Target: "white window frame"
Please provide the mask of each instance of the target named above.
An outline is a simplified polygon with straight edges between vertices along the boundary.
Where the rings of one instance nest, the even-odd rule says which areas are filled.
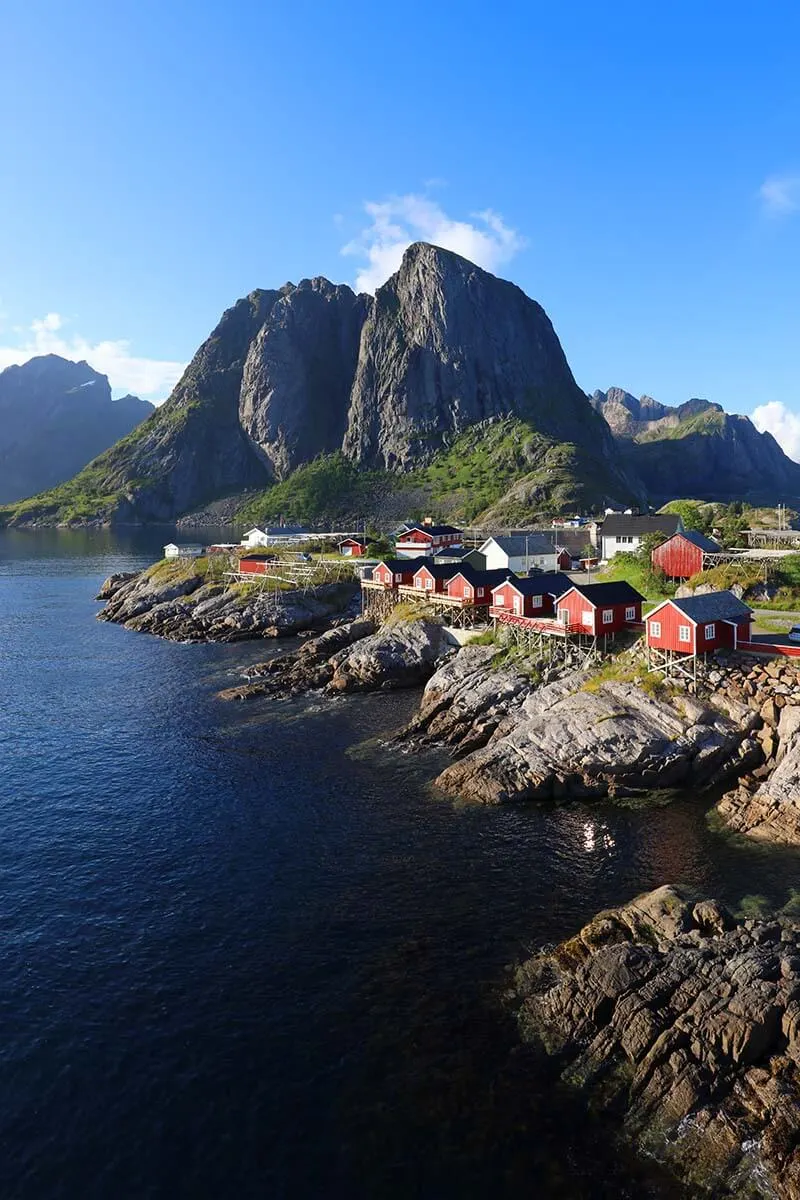
[[[679,625],[678,632],[678,639],[680,643],[686,644],[690,644],[692,640],[691,634],[692,628],[690,625]]]
[[[433,587],[433,583],[434,581],[430,578],[426,578],[424,582],[426,590],[431,590]]]
[[[704,636],[706,640],[715,640],[716,636],[716,628],[715,623],[705,624],[704,632]]]
[[[514,593],[512,599],[512,609],[514,615],[520,615],[522,611],[522,599],[518,593]]]
[[[506,601],[504,593],[500,592],[497,596],[493,596],[493,601],[496,607],[506,607]]]
[[[421,577],[414,580],[414,584],[415,588],[423,589],[423,580]]]
[[[477,590],[477,596],[482,597],[484,596],[484,587],[478,587]]]
[[[635,606],[627,606],[625,610],[625,621],[632,621],[636,619],[636,610]]]
[[[398,573],[396,573],[393,577],[393,581],[399,583],[402,579],[402,575]]]
[[[593,626],[594,621],[594,617],[593,610],[584,610],[582,613],[582,617],[581,621],[582,625]]]
[[[660,639],[662,635],[662,626],[660,621],[653,620],[649,622],[649,631],[651,637]]]
[[[614,619],[614,612],[613,608],[611,609],[604,609],[602,612],[602,624],[605,625],[612,624]]]
[[[532,607],[537,608],[542,607],[543,603],[543,599],[542,595],[536,595],[531,598]]]
[[[472,588],[467,585],[464,588],[464,599],[471,598],[473,594],[472,592]]]

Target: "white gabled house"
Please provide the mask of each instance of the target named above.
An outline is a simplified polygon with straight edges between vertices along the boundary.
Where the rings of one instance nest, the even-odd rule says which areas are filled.
[[[558,568],[559,553],[552,541],[542,534],[537,532],[526,534],[490,537],[479,548],[479,553],[484,556],[487,570],[504,568],[518,575],[526,575],[529,570],[540,570],[549,573],[556,572]]]
[[[180,545],[173,543],[163,546],[163,554],[165,559],[194,558],[198,558],[203,556],[205,552],[204,546],[197,544],[188,544]]]
[[[266,532],[256,527],[248,531],[242,536],[241,545],[246,548],[249,549],[268,546],[269,542],[269,538]]]

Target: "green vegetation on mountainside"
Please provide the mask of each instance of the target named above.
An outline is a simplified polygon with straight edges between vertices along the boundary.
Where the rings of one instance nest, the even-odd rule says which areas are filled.
[[[685,418],[674,425],[666,425],[637,434],[636,441],[640,443],[669,440],[670,441],[679,440],[692,434],[711,435],[722,432],[725,428],[726,420],[726,413],[717,409],[710,409]]]
[[[338,451],[298,468],[289,478],[270,487],[247,502],[237,515],[243,522],[264,523],[280,519],[302,523],[380,515],[388,505],[399,514],[417,519],[426,513],[469,523],[484,517],[506,524],[530,522],[536,516],[588,508],[604,495],[604,481],[598,477],[601,468],[578,447],[569,443],[554,443],[517,418],[509,417],[467,429],[433,457],[428,465],[403,473],[362,469]]]

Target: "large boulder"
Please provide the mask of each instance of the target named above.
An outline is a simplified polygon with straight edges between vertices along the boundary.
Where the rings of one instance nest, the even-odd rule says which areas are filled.
[[[358,641],[355,645],[340,652],[330,660],[333,671],[327,690],[334,693],[393,689],[417,686],[426,682],[433,673],[440,658],[449,652],[441,624],[426,618],[388,623],[371,636]]]

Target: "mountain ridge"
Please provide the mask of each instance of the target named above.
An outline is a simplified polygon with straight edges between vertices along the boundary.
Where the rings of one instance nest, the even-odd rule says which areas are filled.
[[[755,503],[800,498],[800,465],[787,456],[771,433],[758,431],[748,416],[727,413],[720,404],[696,397],[676,407],[664,405],[649,396],[638,398],[616,386],[605,391],[597,390],[589,397],[592,407],[607,421],[627,468],[641,480],[652,503],[659,504],[683,495],[712,500],[742,499]]]
[[[317,278],[271,290],[256,290],[229,309],[195,355],[169,398],[139,429],[98,458],[60,489],[31,499],[5,518],[13,523],[168,521],[229,493],[271,486],[322,456],[341,453],[360,468],[402,475],[432,464],[452,442],[480,421],[520,420],[532,436],[524,465],[533,476],[531,495],[542,512],[555,503],[599,504],[636,498],[638,488],[619,462],[612,436],[575,381],[553,327],[543,309],[515,285],[494,276],[452,252],[418,242],[407,249],[399,269],[373,297],[359,296],[348,287]],[[562,465],[557,501],[548,488],[547,461],[554,452]],[[580,462],[581,479],[574,478],[572,462]]]
[[[58,485],[80,470],[101,452],[126,435],[153,412],[153,405],[130,394],[114,401],[107,376],[96,371],[84,360],[76,362],[54,354],[33,357],[20,365],[12,365],[0,372],[0,504],[17,501],[35,492]]]

